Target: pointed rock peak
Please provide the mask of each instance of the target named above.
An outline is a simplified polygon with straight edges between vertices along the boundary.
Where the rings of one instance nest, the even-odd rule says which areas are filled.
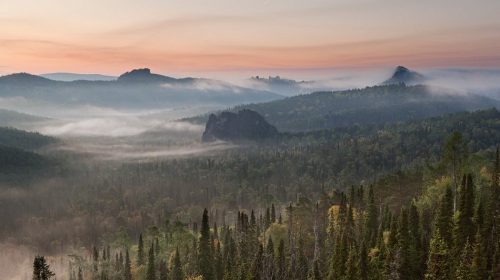
[[[425,79],[425,77],[419,73],[411,70],[403,66],[397,66],[393,73],[393,75],[387,80],[382,83],[386,85],[391,84],[403,84],[412,85],[422,83]]]

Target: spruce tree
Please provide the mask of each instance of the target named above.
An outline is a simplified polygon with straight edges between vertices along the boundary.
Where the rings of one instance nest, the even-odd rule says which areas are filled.
[[[452,230],[453,226],[453,195],[451,187],[447,187],[444,194],[441,199],[439,206],[438,214],[436,220],[436,226],[439,230],[443,239],[449,248],[451,248],[453,244]]]
[[[32,279],[35,280],[47,280],[55,276],[55,272],[54,274],[50,269],[50,266],[48,265],[44,256],[37,256],[34,258],[33,267],[33,275]]]
[[[368,195],[368,201],[366,218],[365,235],[365,239],[367,243],[369,248],[371,248],[375,246],[377,236],[378,224],[378,217],[377,206],[375,205],[375,201],[373,189],[373,185],[370,185]]]
[[[424,256],[421,240],[422,235],[420,225],[420,218],[419,213],[416,206],[414,202],[412,202],[409,209],[408,218],[409,242],[409,251],[408,258],[409,256],[410,274],[410,279],[422,279],[425,267]]]
[[[265,279],[263,273],[264,268],[263,263],[263,247],[261,244],[253,262],[250,278],[252,280],[261,280]]]
[[[473,221],[474,209],[474,187],[471,173],[466,176],[464,175],[460,191],[460,198],[458,207],[458,211],[457,220],[454,231],[455,239],[455,252],[453,253],[459,254],[464,245],[467,240],[473,240],[475,232],[474,227]]]
[[[204,280],[214,280],[213,263],[213,259],[211,249],[209,220],[207,208],[203,212],[201,232],[200,230],[201,235],[199,239],[199,248],[198,261],[199,271],[203,279]]]
[[[140,266],[144,264],[144,247],[142,233],[139,236],[138,246],[137,259],[137,265]]]
[[[275,223],[276,221],[276,212],[274,202],[271,207],[271,223]]]
[[[222,254],[220,244],[220,242],[217,242],[215,253],[215,265],[214,269],[215,275],[215,279],[220,280],[222,280],[224,277],[224,267]]]
[[[487,268],[487,261],[486,250],[484,246],[483,238],[479,229],[478,230],[475,236],[475,242],[473,250],[472,266],[471,267],[472,275],[474,280],[484,279],[488,279]]]
[[[276,260],[277,275],[276,279],[281,280],[287,279],[286,278],[286,271],[287,273],[286,261],[284,240],[282,239],[281,239],[279,244],[278,249]]]
[[[131,262],[128,249],[126,249],[125,258],[124,268],[123,272],[123,276],[124,280],[132,280],[131,266]]]
[[[358,267],[359,275],[358,279],[361,280],[368,280],[368,269],[369,271],[368,262],[368,255],[366,246],[364,242],[361,245],[360,251],[359,254],[359,262]]]
[[[98,269],[98,263],[99,255],[98,250],[94,245],[93,250],[93,255],[92,253],[93,261],[93,269],[94,275],[97,275]]]
[[[173,260],[172,267],[171,272],[172,270],[172,280],[184,280],[184,275],[181,262],[180,256],[178,248],[176,248],[176,249]]]
[[[356,255],[355,250],[352,245],[349,249],[349,252],[346,265],[346,270],[345,277],[342,279],[349,280],[357,280],[358,278],[358,273],[356,259]]]
[[[146,280],[156,280],[156,276],[155,259],[154,244],[152,241],[151,246],[149,250],[146,275]]]
[[[275,258],[274,245],[271,237],[269,237],[268,240],[265,253],[264,256],[264,275],[265,279],[274,279],[275,277]]]
[[[271,215],[269,207],[266,209],[265,220],[265,227],[266,229],[270,226],[271,222]]]
[[[165,261],[161,261],[159,267],[159,280],[168,280],[168,273],[167,266]]]
[[[308,274],[308,262],[307,258],[305,255],[304,241],[301,237],[299,240],[298,255],[297,266],[296,273],[293,275],[298,279],[306,279]]]

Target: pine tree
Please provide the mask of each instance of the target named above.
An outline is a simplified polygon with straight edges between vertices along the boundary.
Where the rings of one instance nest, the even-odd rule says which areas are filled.
[[[156,280],[156,276],[155,259],[154,247],[154,243],[152,241],[151,246],[149,250],[146,275],[146,280]]]
[[[126,249],[125,258],[125,262],[124,266],[123,275],[124,280],[132,280],[131,267],[131,263],[128,249]]]
[[[400,256],[400,260],[399,274],[402,279],[409,279],[412,271],[411,271],[410,248],[410,242],[408,226],[408,212],[404,207],[401,211],[399,226],[397,235],[398,241],[398,248]]]
[[[198,256],[199,264],[198,262],[199,267],[199,271],[203,279],[204,280],[214,280],[213,265],[213,259],[211,251],[210,235],[210,231],[208,213],[206,208],[203,213],[201,232],[200,230],[201,235],[199,239],[199,252]]]
[[[467,240],[473,240],[475,231],[474,230],[473,218],[474,212],[474,187],[471,174],[469,174],[463,178],[460,194],[460,199],[458,207],[458,211],[457,222],[455,226],[454,232],[455,238],[455,253],[459,254],[463,246]]]
[[[453,244],[452,232],[453,222],[452,217],[453,219],[453,194],[451,188],[447,187],[443,196],[440,201],[438,213],[436,220],[436,226],[439,230],[443,239],[449,248],[451,248]]]
[[[214,267],[215,273],[215,279],[220,280],[222,280],[224,277],[224,268],[223,259],[221,251],[220,242],[217,242],[215,253],[215,269]]]
[[[358,266],[359,270],[359,275],[358,279],[361,280],[368,280],[368,256],[366,246],[364,242],[361,245],[360,251],[359,254],[359,262]]]
[[[306,279],[308,274],[308,261],[304,251],[305,250],[304,246],[304,242],[302,238],[300,238],[299,241],[298,254],[297,267],[296,272],[294,276],[298,279]]]
[[[351,246],[349,250],[349,252],[346,265],[346,273],[344,278],[342,279],[349,280],[357,280],[358,278],[358,272],[356,262],[356,256],[355,249]]]
[[[184,280],[184,273],[183,273],[181,261],[179,251],[177,247],[176,249],[173,260],[172,269],[171,268],[172,274],[172,280]]]
[[[93,250],[93,256],[92,254],[93,260],[93,265],[94,275],[97,275],[98,269],[98,263],[99,255],[98,250],[94,245]]]
[[[224,269],[224,279],[229,280],[235,279],[236,274],[237,260],[236,261],[237,255],[237,251],[236,244],[234,240],[229,231],[226,237],[224,253],[225,266]]]
[[[263,248],[261,244],[259,247],[258,253],[257,253],[253,262],[253,264],[250,279],[253,280],[262,280],[264,279],[263,274],[264,267],[263,264]]]
[[[161,261],[159,267],[159,280],[168,280],[168,273],[167,266],[165,262],[166,261]]]
[[[271,237],[269,237],[268,240],[264,257],[264,275],[265,279],[274,279],[275,277],[275,264],[274,266],[275,260],[274,245]]]
[[[408,219],[409,241],[409,251],[408,258],[409,256],[410,275],[409,279],[422,279],[425,267],[424,256],[421,240],[422,235],[420,225],[420,218],[419,213],[416,206],[414,202],[412,202],[409,209]]]
[[[155,240],[154,244],[155,246],[154,245],[155,250],[155,254],[156,256],[159,255],[161,249],[160,246],[158,237],[156,237]]]
[[[276,212],[274,202],[271,207],[271,222],[274,223],[276,222]]]
[[[271,215],[269,207],[266,209],[265,220],[265,225],[264,225],[266,229],[270,226],[271,222]]]
[[[281,239],[278,247],[278,251],[276,261],[277,274],[277,278],[278,280],[282,280],[286,279],[286,274],[287,270],[286,263],[285,248],[284,241],[285,240]]]
[[[425,274],[425,280],[450,280],[450,265],[449,260],[450,256],[446,244],[442,238],[438,229],[436,229],[433,236],[431,240],[428,259],[427,264],[427,270]]]
[[[137,265],[140,266],[144,264],[144,247],[142,233],[139,236],[138,246],[137,259]]]
[[[373,187],[374,186],[370,185],[368,195],[368,202],[366,218],[366,222],[365,231],[366,237],[365,239],[367,243],[369,248],[371,248],[375,246],[377,236],[378,224],[377,226],[378,220],[378,214],[374,196]]]
[[[479,229],[478,229],[477,233],[475,237],[475,242],[473,250],[473,255],[471,268],[472,274],[474,280],[486,279],[488,278],[487,273],[487,261],[486,250],[484,246],[483,238]]]
[[[44,256],[37,256],[34,258],[33,267],[33,275],[32,279],[35,280],[47,280],[51,278],[56,275],[50,270],[50,266],[47,263]]]

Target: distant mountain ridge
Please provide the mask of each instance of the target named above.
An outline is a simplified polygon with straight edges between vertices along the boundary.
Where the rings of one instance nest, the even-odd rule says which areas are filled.
[[[195,78],[174,78],[152,73],[149,68],[131,70],[123,74],[115,80],[107,81],[90,81],[86,80],[64,81],[55,81],[39,76],[23,73],[18,73],[0,77],[0,97],[21,97],[35,102],[69,106],[87,105],[117,109],[160,109],[185,106],[216,105],[220,107],[234,106],[238,104],[269,101],[279,99],[283,96],[268,91],[246,88],[215,80]]]
[[[56,73],[48,73],[42,74],[39,76],[49,79],[57,81],[65,81],[67,82],[83,80],[88,81],[110,81],[115,80],[118,78],[114,76],[113,76],[98,74],[88,74],[72,73],[62,72],[58,72]]]

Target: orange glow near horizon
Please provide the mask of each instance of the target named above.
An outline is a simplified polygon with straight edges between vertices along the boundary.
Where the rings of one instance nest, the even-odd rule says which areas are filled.
[[[112,0],[102,3],[96,0],[79,0],[67,1],[47,0],[42,3],[32,0],[9,0],[0,2],[0,74],[19,72],[43,73],[56,72],[100,73],[116,75],[133,68],[149,67],[161,73],[246,70],[253,69],[296,69],[376,67],[400,65],[415,67],[455,67],[500,68],[500,2],[491,0],[469,1],[464,0],[422,1],[412,3],[390,0],[328,1],[324,0],[304,1],[286,0],[264,1],[245,1],[215,0],[208,3],[202,0],[187,1],[124,1]]]

